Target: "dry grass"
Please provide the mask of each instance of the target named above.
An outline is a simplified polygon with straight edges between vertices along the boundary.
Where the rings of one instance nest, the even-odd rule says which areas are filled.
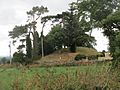
[[[87,64],[86,66],[64,67],[55,67],[31,68],[22,67],[18,69],[16,68],[9,68],[4,71],[3,72],[1,68],[0,71],[2,71],[2,73],[0,73],[0,90],[120,90],[120,79],[119,74],[120,76],[119,70],[110,71],[109,67],[110,67],[108,63],[105,63],[101,64],[96,64],[91,65]]]
[[[22,79],[16,79],[13,81],[13,85],[12,86],[13,90],[120,90],[120,82],[118,81],[118,77],[117,73],[112,73],[108,72],[106,67],[102,67],[101,71],[95,74],[91,73],[90,69],[88,68],[86,72],[82,73],[79,69],[78,67],[75,72],[71,72],[71,70],[70,68],[66,68],[66,72],[69,72],[67,73],[56,74],[55,71],[50,72],[48,68],[47,71],[47,73],[43,75],[39,73],[34,74],[31,78],[25,80],[24,85],[19,83],[23,80],[24,77],[20,78]]]
[[[78,54],[83,54],[87,56],[93,55],[97,55],[98,54],[96,50],[91,48],[81,47],[77,48],[77,49],[76,53],[71,53],[67,51],[69,50],[65,49],[64,51],[64,49],[60,51],[54,53],[46,56],[40,60],[38,61],[43,62],[48,62],[49,63],[54,62],[58,62],[63,63],[64,62],[68,62],[72,60],[74,60],[75,56]]]

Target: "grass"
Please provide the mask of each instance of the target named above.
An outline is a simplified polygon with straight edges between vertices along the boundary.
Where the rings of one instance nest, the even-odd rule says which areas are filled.
[[[77,50],[78,53],[82,55],[82,54],[87,56],[96,55],[98,54],[97,50],[96,50],[92,48],[82,47],[78,47]]]
[[[116,81],[116,75],[112,76],[112,79],[111,76],[113,74],[108,74],[108,70],[109,66],[108,64],[93,64],[95,65],[83,66],[79,66],[61,67],[46,67],[28,68],[24,67],[20,68],[0,68],[0,90],[95,90],[94,88],[98,87],[102,88],[107,87],[111,88],[111,90],[119,90],[120,88],[120,87],[119,87],[120,83]],[[115,89],[118,88],[119,88],[119,89]]]

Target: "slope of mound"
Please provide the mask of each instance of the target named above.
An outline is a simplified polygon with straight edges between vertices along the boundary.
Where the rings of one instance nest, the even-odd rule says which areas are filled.
[[[48,55],[44,57],[39,61],[43,62],[41,61],[46,62],[50,62],[48,63],[53,62],[65,62],[69,61],[74,60],[75,56],[78,54],[82,54],[88,56],[92,55],[96,55],[97,54],[97,50],[96,50],[92,48],[82,47],[78,47],[76,51],[76,53],[71,53],[67,51],[69,50],[65,49],[61,50],[57,52],[55,52],[52,54]]]
[[[97,50],[92,48],[82,47],[78,47],[77,49],[77,53],[82,54],[87,56],[96,55],[98,54]]]

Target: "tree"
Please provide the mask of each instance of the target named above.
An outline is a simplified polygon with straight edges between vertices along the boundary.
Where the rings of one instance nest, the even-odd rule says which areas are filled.
[[[91,29],[88,24],[90,23],[86,23],[88,22],[84,20],[86,19],[80,19],[78,12],[79,14],[78,9],[79,8],[75,8],[77,7],[73,5],[75,4],[71,4],[69,11],[70,12],[64,13],[63,14],[63,23],[64,23],[63,25],[65,36],[66,41],[69,41],[66,43],[69,48],[70,46],[70,51],[73,52],[77,51],[76,50],[76,46],[82,46],[89,47],[93,47],[94,44],[95,46],[95,41],[94,37],[91,36],[85,33],[88,32],[91,30]]]
[[[12,32],[11,30],[9,33],[10,38],[12,38],[15,43],[17,39],[20,39],[21,41],[21,37],[25,37],[23,38],[28,39],[28,35],[29,35],[29,39],[28,42],[26,43],[28,43],[29,41],[29,46],[28,44],[25,45],[27,45],[26,48],[30,48],[31,47],[32,47],[32,58],[34,58],[38,56],[39,54],[39,47],[38,47],[40,42],[39,39],[39,35],[37,30],[36,32],[36,27],[37,21],[40,17],[41,19],[41,15],[47,12],[48,12],[48,11],[47,7],[43,7],[42,5],[41,7],[35,6],[37,7],[33,7],[32,10],[31,9],[28,13],[27,11],[28,19],[27,23],[28,21],[29,23],[23,26],[22,25],[20,26],[15,26]],[[30,42],[29,40],[31,40],[30,34],[32,34],[33,40],[31,42],[34,41],[32,42],[34,43],[30,45],[32,45],[34,46],[31,46],[29,47],[30,44]],[[24,47],[23,44],[19,46],[18,49],[20,49]],[[27,53],[28,55],[28,52]]]
[[[47,34],[46,38],[48,38],[48,41],[51,41],[55,49],[59,49],[58,50],[62,48],[62,45],[64,45],[64,35],[62,26],[59,24],[56,25],[52,27],[50,32]]]
[[[44,55],[47,55],[54,52],[56,50],[58,50],[62,48],[62,45],[64,45],[64,40],[63,42],[64,38],[61,25],[59,24],[56,25],[54,25],[51,29],[51,30],[47,35],[40,38],[40,39],[43,38],[44,47],[43,51],[44,49]],[[42,45],[40,42],[40,50],[39,48],[40,52],[41,53],[42,53],[41,50],[42,50],[41,45]]]
[[[116,45],[117,47],[115,40],[116,42],[116,35],[118,35],[119,26],[118,22],[119,24],[118,20],[119,22],[119,13],[118,15],[116,14],[120,12],[116,12],[119,11],[120,7],[119,9],[120,5],[120,1],[118,0],[81,0],[83,1],[79,0],[78,1],[78,3],[73,3],[77,6],[78,10],[78,13],[79,19],[85,21],[86,25],[84,25],[84,26],[88,25],[89,29],[91,28],[90,36],[91,34],[93,29],[96,28],[102,28],[103,26],[104,33],[103,31],[104,35],[106,35],[108,37],[109,41],[110,51],[114,57],[114,54],[116,50]]]
[[[37,7],[33,7],[32,10],[31,10],[28,12],[27,13],[29,18],[28,21],[32,21],[30,22],[34,24],[32,24],[33,34],[33,58],[38,56],[38,48],[39,50],[38,43],[39,43],[38,39],[39,35],[37,31],[36,30],[36,23],[38,22],[36,22],[40,17],[41,19],[41,15],[47,12],[48,12],[48,11],[47,7],[43,7],[42,5],[41,7],[35,6]],[[43,30],[42,31],[43,33]]]
[[[113,59],[113,64],[116,68],[119,64],[120,60],[119,61],[120,56],[119,58],[120,52],[119,54],[120,50],[120,43],[119,45],[120,39],[119,41],[120,35],[120,16],[119,18],[120,12],[118,11],[115,12],[107,17],[107,18],[103,20],[103,26],[104,32],[103,32],[105,36],[107,36],[109,40],[109,47],[110,45],[109,49],[112,55],[114,60]]]
[[[80,41],[84,41],[84,43],[85,44],[83,44],[82,45],[90,47],[93,45],[91,44],[95,42],[95,41],[94,37],[92,37],[85,33],[88,32],[90,32],[88,31],[92,28],[88,27],[87,26],[87,22],[83,19],[79,20],[78,14],[78,10],[74,4],[71,4],[70,7],[69,11],[63,12],[61,13],[63,14],[58,14],[54,16],[49,16],[43,17],[43,19],[47,19],[46,18],[50,20],[52,20],[52,22],[60,22],[61,25],[63,30],[62,31],[63,35],[64,33],[64,45],[70,47],[70,51],[73,52],[77,51],[76,50],[76,46],[78,45],[80,46],[81,44],[79,43],[83,43],[83,42]]]
[[[66,44],[69,48],[70,46],[70,51],[73,52],[77,51],[76,50],[76,39],[79,33],[79,25],[78,21],[76,17],[77,17],[75,13],[74,8],[71,6],[69,10],[71,11],[69,12],[63,13],[64,17],[63,16],[64,20],[63,22],[64,24],[63,28],[64,27],[65,38],[67,42],[68,41]]]
[[[1,58],[0,63],[5,64],[9,61],[8,60],[6,57],[2,57],[4,58]]]
[[[26,57],[29,59],[33,58],[32,57],[32,47],[30,35],[27,35],[26,40]]]

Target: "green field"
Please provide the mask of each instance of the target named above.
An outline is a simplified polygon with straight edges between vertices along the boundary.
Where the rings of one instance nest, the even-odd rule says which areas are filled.
[[[20,68],[0,68],[0,90],[92,90],[96,88],[107,88],[107,87],[111,89],[115,88],[117,90],[116,88],[119,88],[119,87],[120,83],[116,81],[116,77],[112,77],[108,72],[109,65],[103,64],[93,64],[95,65],[85,66],[80,66],[62,67],[46,67],[28,68],[24,67]]]

